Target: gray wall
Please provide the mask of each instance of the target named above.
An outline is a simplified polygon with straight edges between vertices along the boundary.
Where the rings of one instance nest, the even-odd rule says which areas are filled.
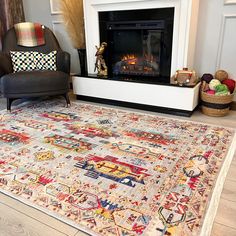
[[[74,73],[79,73],[80,71],[79,60],[77,51],[73,48],[69,37],[64,27],[64,26],[61,15],[59,14],[52,14],[51,11],[50,4],[50,0],[23,0],[25,16],[26,20],[27,21],[40,23],[48,27],[52,30],[53,30],[60,44],[62,49],[70,53],[71,55],[71,72]]]
[[[43,0],[37,1],[33,0],[23,0],[24,10],[26,21],[38,22],[47,26],[52,29],[52,24],[53,18],[50,12],[50,1],[48,0]]]

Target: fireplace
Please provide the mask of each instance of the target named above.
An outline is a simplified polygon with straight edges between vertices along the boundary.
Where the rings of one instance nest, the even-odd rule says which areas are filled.
[[[197,23],[199,0],[83,0],[85,25],[87,65],[88,69],[88,76],[77,75],[73,76],[73,89],[78,99],[102,102],[106,103],[145,109],[154,111],[175,112],[190,115],[198,103],[198,98],[200,83],[193,87],[182,87],[168,83],[170,76],[174,75],[177,70],[185,67],[194,68],[194,58],[197,27]],[[99,46],[104,40],[109,44],[104,57],[109,68],[109,76],[105,77],[97,77],[94,67],[96,60],[95,54],[97,50],[95,46]]]
[[[106,41],[108,45],[106,52],[105,58],[108,68],[108,77],[130,78],[130,80],[146,80],[154,82],[164,82],[169,83],[171,67],[172,44],[173,30],[174,8],[163,8],[161,9],[153,9],[122,11],[117,11],[99,12],[100,42]]]

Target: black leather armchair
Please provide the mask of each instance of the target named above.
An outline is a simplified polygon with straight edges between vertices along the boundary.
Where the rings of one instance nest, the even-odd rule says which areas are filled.
[[[45,45],[33,47],[28,47],[18,46],[17,43],[16,34],[14,28],[9,30],[4,37],[3,42],[3,50],[0,54],[0,85],[1,93],[3,97],[7,98],[7,109],[10,110],[11,108],[11,104],[15,99],[29,97],[35,97],[57,95],[62,95],[66,100],[68,106],[70,104],[69,95],[68,97],[69,88],[70,66],[70,54],[61,50],[60,46],[54,34],[49,28],[45,27],[44,31],[45,41]],[[57,51],[57,71],[46,70],[13,72],[12,64],[11,62],[10,51],[35,51],[43,53],[48,53],[55,50]]]

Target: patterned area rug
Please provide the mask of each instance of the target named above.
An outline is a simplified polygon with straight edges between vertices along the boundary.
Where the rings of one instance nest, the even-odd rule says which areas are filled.
[[[75,103],[69,108],[64,108],[62,101],[49,101],[13,110],[11,114],[4,111],[0,112],[0,191],[78,228],[93,235],[132,236],[136,235],[165,236],[179,236],[208,235],[217,208],[214,204],[218,201],[225,176],[233,155],[235,141],[234,136],[235,130],[198,123],[189,122],[101,107]],[[219,192],[215,193],[214,186]]]

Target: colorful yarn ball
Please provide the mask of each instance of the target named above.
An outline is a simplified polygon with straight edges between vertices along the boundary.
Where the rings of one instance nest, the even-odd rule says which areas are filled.
[[[224,81],[222,80],[228,79],[228,73],[226,71],[222,70],[217,70],[219,71],[216,71],[215,75],[215,79],[219,80],[220,81]]]
[[[216,90],[215,89],[216,86],[221,84],[221,82],[220,81],[216,79],[212,79],[209,84],[209,88],[212,90]]]
[[[229,91],[228,87],[224,84],[220,84],[216,86],[215,89],[216,92],[229,92]]]
[[[225,84],[228,88],[231,94],[233,93],[235,88],[236,84],[235,80],[231,79],[226,79],[222,81],[222,84]]]
[[[207,90],[206,93],[210,95],[215,95],[215,90]]]
[[[203,76],[201,78],[202,81],[205,81],[209,84],[212,79],[214,79],[213,75],[208,73],[207,73],[203,74]]]
[[[231,93],[228,91],[219,91],[221,92],[216,92],[215,95],[218,96],[223,96],[228,95]]]

